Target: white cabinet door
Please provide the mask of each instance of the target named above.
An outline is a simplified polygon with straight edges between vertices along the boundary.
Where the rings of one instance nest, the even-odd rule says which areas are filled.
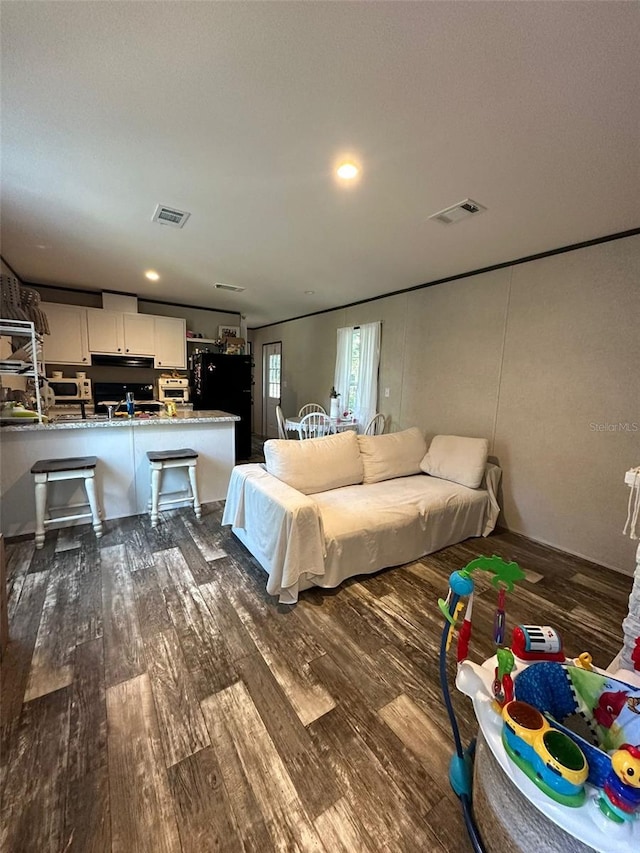
[[[122,315],[123,325],[124,353],[142,355],[154,355],[155,351],[155,326],[154,317],[150,315],[125,313]]]
[[[124,351],[122,313],[103,309],[87,309],[87,314],[89,349],[93,353],[119,354]]]
[[[56,303],[41,303],[40,307],[46,314],[50,329],[50,335],[44,335],[44,359],[46,363],[59,364],[73,364],[88,365],[90,361],[89,354],[87,328],[87,309],[80,306],[68,305]]]
[[[186,368],[186,320],[179,318],[172,318],[155,316],[155,368],[177,368],[182,369]]]

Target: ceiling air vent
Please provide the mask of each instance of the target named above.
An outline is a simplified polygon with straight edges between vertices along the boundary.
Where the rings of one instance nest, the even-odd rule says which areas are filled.
[[[214,285],[215,289],[217,289],[234,292],[242,292],[246,288],[237,286],[221,283],[215,283]]]
[[[190,216],[189,212],[182,211],[159,204],[156,208],[152,218],[152,220],[164,225],[178,228],[182,228]]]
[[[444,224],[454,224],[466,218],[485,211],[485,207],[470,199],[469,198],[438,212],[428,217],[429,219],[438,221]]]

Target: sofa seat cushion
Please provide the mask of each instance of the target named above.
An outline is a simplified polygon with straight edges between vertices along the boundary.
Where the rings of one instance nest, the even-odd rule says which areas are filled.
[[[334,435],[300,441],[288,440],[269,440],[263,445],[267,472],[306,495],[318,493],[363,482],[363,467],[356,434],[351,430]]]
[[[455,482],[475,490],[480,486],[486,467],[489,443],[487,439],[442,435],[438,435],[433,438],[428,451],[420,465],[422,471],[432,476]]]
[[[425,454],[426,444],[423,436],[417,426],[400,432],[373,436],[366,436],[362,435],[357,437],[364,469],[363,483],[372,484],[398,477],[403,477],[420,473],[420,463]]]
[[[484,491],[469,489],[448,481],[431,478],[422,474],[378,483],[346,487],[311,496],[321,512],[325,541],[339,538],[345,535],[361,535],[370,532],[386,532],[412,523],[418,516],[425,518],[429,515],[444,513],[456,507],[475,503],[482,507],[486,507],[486,495]]]
[[[346,487],[311,496],[320,511],[325,545],[325,572],[323,578],[314,580],[316,584],[326,587],[334,587],[348,577],[415,561],[422,556],[473,536],[481,535],[485,527],[488,508],[488,493],[484,490],[472,490],[454,483],[421,474],[374,484]]]

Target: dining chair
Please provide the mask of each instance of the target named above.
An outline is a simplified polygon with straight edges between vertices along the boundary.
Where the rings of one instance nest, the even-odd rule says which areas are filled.
[[[285,419],[281,408],[278,404],[275,409],[277,425],[279,439],[288,440],[288,435],[285,426]]]
[[[297,416],[301,418],[310,413],[321,413],[326,415],[326,411],[320,404],[312,403],[307,403],[301,407]]]
[[[302,417],[299,426],[299,434],[301,439],[314,438],[326,436],[332,432],[331,422],[326,413],[318,412],[311,412]]]
[[[381,413],[377,413],[371,418],[366,426],[363,434],[373,436],[382,434],[385,430],[386,420],[385,415]]]

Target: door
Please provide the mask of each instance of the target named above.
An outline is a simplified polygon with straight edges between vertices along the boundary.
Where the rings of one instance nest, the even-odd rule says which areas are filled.
[[[281,403],[281,382],[282,342],[274,342],[263,345],[263,387],[262,391],[263,415],[263,435],[269,438],[278,438],[278,432],[275,408]]]

